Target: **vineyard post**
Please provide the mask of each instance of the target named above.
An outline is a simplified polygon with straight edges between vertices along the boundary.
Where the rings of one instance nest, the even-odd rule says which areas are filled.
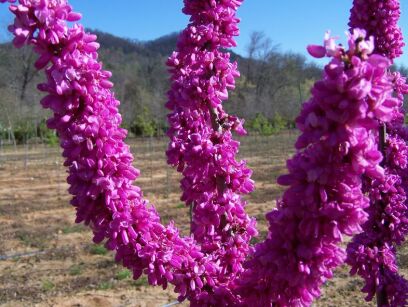
[[[3,150],[3,140],[1,136],[0,137],[0,161],[1,163],[1,159],[4,151]]]
[[[152,136],[149,136],[149,144],[148,149],[149,155],[149,159],[150,177],[150,186],[153,187],[153,159],[152,154],[153,156],[153,151]]]
[[[169,198],[170,192],[170,168],[168,167],[166,167],[166,192],[165,197],[166,199]]]
[[[28,162],[28,136],[26,135],[24,139],[24,169],[27,170]]]
[[[43,153],[44,157],[43,155],[43,160],[46,161],[47,157],[47,153],[45,141],[44,139],[41,140],[42,144]],[[45,162],[44,163],[45,165]]]
[[[63,162],[59,160],[61,159],[57,156],[56,158],[57,170],[58,175],[57,176],[58,194],[58,195],[57,199],[60,200],[61,198],[61,174],[62,172],[61,167]]]

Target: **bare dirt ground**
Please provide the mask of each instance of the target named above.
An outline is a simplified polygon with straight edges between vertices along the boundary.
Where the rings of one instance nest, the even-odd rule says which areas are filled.
[[[164,306],[175,301],[177,296],[170,289],[164,290],[148,286],[145,277],[134,282],[130,273],[114,262],[112,253],[106,251],[103,247],[92,244],[90,229],[74,223],[75,210],[69,205],[70,198],[66,190],[65,173],[58,149],[46,147],[42,145],[31,145],[17,148],[1,148],[0,153],[0,305],[9,306]],[[277,176],[285,172],[285,160],[293,152],[292,148],[295,135],[291,133],[285,133],[277,136],[267,137],[250,137],[243,139],[240,156],[245,157],[253,171],[257,190],[248,197],[248,212],[258,219],[258,228],[262,236],[266,233],[265,212],[273,208],[275,200],[283,191],[275,183]],[[161,214],[164,223],[174,219],[184,233],[188,232],[188,212],[179,199],[178,174],[166,165],[164,153],[167,139],[139,139],[130,141],[135,158],[135,165],[142,170],[142,176],[137,182],[143,189],[147,198],[156,205]],[[365,302],[359,290],[363,284],[359,279],[349,277],[347,267],[343,267],[336,271],[335,279],[330,280],[324,288],[323,297],[314,305],[319,306],[372,306]],[[404,273],[408,273],[408,245],[399,251],[399,260]],[[188,306],[187,302],[175,306]]]

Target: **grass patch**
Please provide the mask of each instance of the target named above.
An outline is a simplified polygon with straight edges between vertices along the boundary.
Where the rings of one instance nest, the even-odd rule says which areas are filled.
[[[65,234],[78,233],[83,231],[84,229],[85,228],[81,225],[75,225],[71,226],[67,226],[62,229],[62,233]]]
[[[44,280],[42,283],[42,289],[45,291],[49,291],[55,288],[55,284],[49,280]]]
[[[120,271],[116,274],[116,279],[118,280],[122,280],[130,278],[132,275],[131,271],[127,269]]]
[[[83,263],[79,264],[76,264],[72,265],[69,269],[69,275],[73,276],[77,276],[82,274],[83,268]]]
[[[106,258],[104,259],[99,259],[101,260],[96,263],[96,268],[101,269],[109,269],[116,266],[116,263],[114,259],[112,258]]]
[[[139,279],[132,282],[133,286],[138,287],[144,286],[148,286],[149,285],[148,280],[146,276],[141,276]]]
[[[32,242],[31,243],[31,239],[28,234],[27,234],[23,232],[18,232],[16,235],[17,237],[24,245],[29,246],[30,246]]]
[[[178,209],[186,208],[185,204],[184,203],[180,203],[175,207]]]
[[[113,283],[108,281],[103,281],[105,282],[101,282],[98,286],[98,289],[101,290],[108,290],[113,288]]]
[[[170,216],[166,214],[167,215],[163,215],[162,214],[161,219],[162,224],[167,225],[170,221],[171,220],[172,220],[171,216]]]
[[[25,231],[18,231],[16,234],[16,236],[25,246],[34,247],[42,249],[44,249],[46,246],[45,242],[47,241],[47,238],[43,236],[35,236]]]
[[[90,253],[93,255],[105,255],[109,252],[108,251],[104,246],[98,245],[92,245],[90,248]]]

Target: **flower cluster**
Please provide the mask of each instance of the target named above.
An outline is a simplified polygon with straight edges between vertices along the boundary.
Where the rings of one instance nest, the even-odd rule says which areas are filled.
[[[181,186],[183,193],[181,198],[187,205],[192,207],[192,217],[191,230],[196,241],[200,243],[204,253],[212,255],[220,263],[225,279],[217,281],[220,284],[232,279],[242,271],[242,264],[250,249],[249,242],[256,233],[255,221],[249,218],[244,209],[245,204],[240,195],[251,192],[255,186],[250,178],[251,172],[246,166],[245,161],[237,161],[235,157],[238,151],[239,143],[232,138],[232,130],[240,134],[245,134],[241,120],[227,114],[223,109],[222,104],[228,97],[228,89],[235,88],[235,78],[239,76],[236,63],[231,63],[228,54],[219,49],[235,46],[234,36],[238,35],[237,19],[235,13],[241,1],[232,0],[222,1],[199,1],[185,0],[184,13],[191,15],[191,22],[181,34],[177,46],[177,51],[172,54],[167,63],[172,75],[172,84],[167,105],[172,112],[168,115],[169,127],[168,134],[170,141],[167,153],[169,163],[177,168],[183,175]]]
[[[196,45],[197,52],[188,59],[186,50],[168,61],[177,67],[177,57],[186,70],[174,75],[173,96],[181,101],[179,106],[170,98],[169,107],[173,104],[177,112],[169,117],[172,124],[172,143],[181,148],[169,152],[169,160],[183,170],[183,197],[188,203],[195,202],[194,237],[181,238],[173,223],[163,226],[155,209],[143,196],[142,191],[132,183],[140,174],[132,165],[133,157],[124,141],[127,131],[120,128],[121,117],[118,111],[119,102],[112,93],[111,73],[104,70],[98,59],[96,36],[85,32],[81,25],[68,26],[68,22],[79,21],[80,14],[73,12],[66,0],[22,0],[9,6],[15,17],[14,24],[8,28],[14,35],[14,46],[31,45],[39,56],[35,67],[45,69],[47,80],[37,87],[48,95],[40,102],[54,113],[47,123],[50,128],[57,130],[68,170],[69,191],[73,196],[71,203],[77,210],[76,222],[83,222],[92,228],[96,244],[105,241],[108,249],[116,251],[116,260],[133,271],[135,279],[146,273],[150,284],[166,287],[169,282],[173,284],[180,300],[189,299],[192,305],[233,305],[235,297],[228,286],[229,279],[241,270],[240,263],[249,248],[248,241],[255,233],[254,222],[246,216],[239,194],[253,190],[253,182],[249,179],[250,173],[243,162],[234,161],[238,145],[231,137],[231,129],[241,130],[239,121],[222,110],[220,102],[225,99],[227,87],[232,89],[237,65],[228,63],[228,55],[216,51],[219,46],[226,47],[233,44],[232,36],[237,33],[234,11],[241,1],[185,1],[185,12],[193,12],[193,18],[210,21],[213,15],[219,16],[219,23],[197,25],[196,30],[192,24],[184,33],[185,37],[178,46],[189,46],[188,40],[203,40],[203,46]],[[200,87],[206,98],[198,99],[196,105],[191,99],[199,94]],[[175,131],[177,122],[181,125],[179,137]],[[219,128],[216,132],[208,123],[212,123]],[[205,48],[212,48],[210,53],[205,52]]]
[[[407,197],[408,181],[406,173],[408,165],[408,137],[407,130],[403,127],[404,117],[404,112],[402,108],[395,110],[390,122],[385,125],[387,135],[378,143],[384,157],[382,163],[385,169],[385,176],[381,178],[373,178],[367,175],[364,179],[364,191],[370,196],[370,206],[367,211],[369,219],[363,226],[364,232],[356,236],[347,248],[347,263],[352,267],[351,274],[358,274],[366,281],[362,291],[367,293],[366,300],[370,301],[376,294],[378,305],[384,304],[388,306],[400,306],[408,304],[408,281],[398,274],[398,268],[396,260],[396,246],[402,244],[408,233],[408,201]],[[349,23],[350,27],[360,27],[365,29],[371,34],[375,35],[375,52],[385,55],[391,60],[400,55],[403,44],[401,31],[397,25],[400,13],[399,0],[392,1],[355,1]],[[394,73],[388,72],[388,77],[393,84],[395,96],[403,106],[404,94],[408,94],[408,86],[405,79],[398,72]]]
[[[323,46],[309,46],[308,50],[315,57],[330,56],[333,60],[324,68],[324,77],[313,86],[311,99],[303,105],[297,124],[302,133],[296,142],[297,154],[287,162],[289,174],[280,177],[278,182],[288,187],[276,209],[267,214],[269,232],[266,240],[251,248],[248,241],[256,234],[255,223],[244,211],[245,203],[240,196],[254,190],[251,174],[244,161],[236,161],[239,143],[232,139],[232,131],[245,135],[241,120],[227,114],[222,107],[239,74],[236,66],[221,49],[235,46],[234,36],[238,35],[236,11],[243,0],[184,0],[184,13],[191,15],[190,23],[180,36],[176,52],[168,60],[172,84],[167,105],[171,112],[168,118],[170,143],[167,152],[168,160],[183,176],[181,183],[183,201],[193,209],[192,236],[182,238],[174,224],[162,225],[157,211],[144,197],[139,187],[132,185],[140,172],[132,166],[133,157],[124,141],[127,132],[120,127],[119,102],[112,93],[111,73],[104,70],[98,60],[96,36],[85,32],[81,25],[67,26],[81,18],[65,0],[19,0],[17,5],[9,5],[16,21],[8,28],[14,35],[14,46],[32,45],[39,56],[35,65],[39,69],[45,68],[47,81],[37,87],[48,95],[40,103],[54,112],[46,124],[57,131],[68,171],[69,192],[74,196],[71,203],[77,210],[77,222],[83,222],[92,228],[96,244],[104,241],[109,249],[116,251],[116,260],[132,270],[136,279],[146,273],[150,285],[174,285],[180,300],[188,298],[193,306],[268,306],[272,303],[284,306],[310,305],[313,299],[320,295],[320,286],[346,258],[345,251],[338,246],[344,236],[367,230],[349,245],[349,255],[353,255],[354,270],[366,278],[365,291],[372,296],[381,284],[392,305],[404,305],[408,288],[404,279],[397,274],[394,245],[402,242],[408,230],[406,210],[408,153],[408,131],[401,127],[402,98],[406,90],[405,80],[397,73],[391,75],[388,71],[392,59],[399,54],[402,44],[396,24],[398,1],[381,2],[375,13],[388,18],[385,24],[393,30],[387,38],[378,38],[377,31],[384,31],[384,27],[367,28],[369,39],[364,30],[354,29],[348,38],[349,48],[344,50],[327,32]],[[380,123],[387,123],[390,132],[387,142],[385,169],[380,166],[383,157],[378,147]],[[352,20],[366,20],[367,13],[354,9]],[[355,7],[366,5],[364,1],[355,0]]]
[[[373,35],[375,39],[376,53],[383,55],[392,60],[398,57],[402,54],[402,49],[404,45],[401,30],[397,23],[400,16],[400,5],[399,0],[354,0],[353,3],[349,25],[351,29],[358,28],[365,29],[369,35]]]
[[[368,221],[363,225],[364,232],[354,237],[352,242],[347,246],[347,263],[352,267],[351,274],[359,274],[365,281],[365,285],[362,291],[367,293],[366,300],[370,301],[377,294],[383,297],[388,306],[402,306],[408,303],[408,281],[398,274],[398,267],[396,261],[396,246],[401,245],[408,234],[408,177],[407,173],[408,165],[408,130],[402,126],[404,115],[400,110],[395,110],[392,121],[387,124],[387,134],[383,152],[384,158],[383,164],[385,169],[385,176],[381,178],[371,178],[367,176],[364,180],[364,191],[370,196],[370,206],[367,210],[369,217]],[[404,93],[408,93],[408,87],[405,82],[405,78],[401,77],[399,73],[388,73],[389,78],[394,84],[395,95],[402,106]]]
[[[367,219],[366,209],[369,205],[369,200],[362,191],[362,175],[368,175],[374,178],[383,178],[384,170],[379,166],[382,156],[377,147],[379,120],[386,122],[390,121],[394,110],[400,108],[400,101],[392,97],[392,85],[386,72],[391,63],[383,56],[372,54],[371,39],[365,40],[365,31],[356,29],[349,37],[349,50],[345,50],[341,45],[337,45],[330,36],[326,36],[324,46],[312,46],[308,48],[312,55],[326,54],[333,57],[330,63],[325,66],[323,79],[315,83],[312,92],[312,98],[304,104],[300,115],[297,119],[297,125],[302,133],[296,143],[297,153],[287,164],[289,174],[279,177],[278,183],[289,187],[279,201],[276,209],[266,215],[270,225],[267,239],[256,246],[256,250],[245,266],[248,270],[243,273],[239,287],[244,300],[255,303],[259,306],[269,306],[271,302],[281,306],[299,306],[310,305],[313,299],[320,295],[320,287],[325,280],[332,277],[334,268],[345,261],[345,252],[339,245],[344,235],[353,235],[361,231],[361,226]]]
[[[363,226],[364,232],[356,236],[347,248],[347,263],[352,266],[351,274],[359,274],[365,281],[365,287],[361,290],[367,294],[366,300],[370,300],[378,293],[384,293],[384,297],[387,301],[387,306],[402,306],[407,304],[408,294],[408,282],[398,274],[395,246],[402,243],[408,233],[408,208],[407,204],[408,180],[407,172],[408,164],[408,147],[405,140],[400,137],[398,132],[390,131],[386,144],[385,174],[384,178],[379,179],[365,178],[364,189],[370,196],[370,206],[367,211],[369,219]]]

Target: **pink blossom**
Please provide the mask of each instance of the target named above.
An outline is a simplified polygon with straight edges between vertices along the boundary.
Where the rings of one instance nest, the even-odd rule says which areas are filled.
[[[380,179],[384,178],[384,169],[379,166],[382,156],[377,144],[379,120],[389,121],[392,114],[401,107],[401,102],[393,97],[392,84],[386,71],[391,64],[386,58],[370,53],[372,40],[365,41],[364,31],[357,31],[348,36],[350,49],[346,50],[341,45],[333,46],[333,41],[327,34],[325,46],[327,56],[332,57],[331,62],[325,66],[322,80],[316,82],[312,90],[312,98],[303,105],[301,113],[296,121],[301,133],[296,143],[297,154],[287,162],[288,174],[280,177],[277,182],[288,187],[277,204],[277,208],[266,215],[269,222],[268,238],[255,246],[255,250],[244,266],[246,270],[236,285],[245,305],[264,306],[309,306],[316,297],[320,296],[320,287],[325,281],[333,276],[333,270],[345,261],[346,253],[339,245],[343,240],[344,235],[351,236],[362,231],[362,226],[369,216],[364,210],[369,206],[369,200],[362,191],[362,175]],[[359,52],[363,47],[366,53]]]

